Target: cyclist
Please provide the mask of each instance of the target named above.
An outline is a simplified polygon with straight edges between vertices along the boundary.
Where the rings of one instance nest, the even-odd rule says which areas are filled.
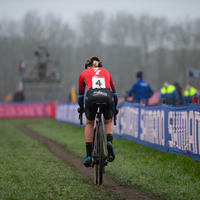
[[[102,102],[107,104],[103,106],[102,110],[104,118],[105,130],[107,137],[108,161],[111,162],[115,159],[115,156],[112,144],[113,136],[114,126],[112,122],[112,118],[117,110],[116,108],[118,100],[117,94],[115,88],[112,77],[108,71],[102,67],[102,62],[96,57],[92,57],[87,60],[85,66],[85,70],[80,74],[79,81],[79,92],[78,101],[79,107],[78,112],[81,113],[85,112],[86,118],[85,137],[86,147],[86,151],[87,155],[86,156],[83,164],[87,167],[91,166],[92,160],[92,155],[93,133],[94,121],[98,106],[95,104],[98,102]],[[84,108],[84,93],[86,84],[88,88],[86,95],[85,102],[85,110]]]

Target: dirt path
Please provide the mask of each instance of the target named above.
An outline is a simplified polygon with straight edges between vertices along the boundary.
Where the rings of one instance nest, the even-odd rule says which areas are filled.
[[[27,128],[26,125],[20,125],[19,128],[20,129],[27,134],[33,138],[41,142],[53,153],[60,158],[66,161],[78,171],[88,176],[91,180],[92,182],[93,178],[94,172],[93,168],[87,168],[83,166],[83,161],[75,156],[69,153],[59,144],[54,141],[51,141],[51,140],[39,135],[35,132]],[[137,189],[132,188],[128,186],[123,185],[114,181],[110,179],[105,175],[104,178],[103,185],[107,187],[113,192],[119,195],[123,198],[129,200],[133,199],[142,200],[155,200],[159,198],[155,197],[151,197]]]

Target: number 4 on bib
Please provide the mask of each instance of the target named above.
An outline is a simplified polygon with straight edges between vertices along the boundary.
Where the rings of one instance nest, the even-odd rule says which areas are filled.
[[[99,87],[102,85],[99,79],[96,83],[96,85],[99,85]]]
[[[93,89],[98,88],[105,88],[105,81],[104,77],[92,77],[92,87]]]

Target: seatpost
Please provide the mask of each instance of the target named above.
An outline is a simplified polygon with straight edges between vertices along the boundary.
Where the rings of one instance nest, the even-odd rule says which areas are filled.
[[[101,120],[101,116],[102,110],[102,106],[99,106],[98,118],[100,122]]]

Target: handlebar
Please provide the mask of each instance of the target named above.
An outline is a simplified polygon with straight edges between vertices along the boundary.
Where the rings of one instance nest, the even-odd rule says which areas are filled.
[[[82,125],[83,124],[82,120],[82,116],[83,112],[79,114],[80,124]]]
[[[114,118],[114,125],[116,125],[116,121],[117,117],[115,113]]]
[[[117,115],[119,111],[117,108],[116,108],[114,116],[114,125],[116,125]]]
[[[79,107],[77,110],[79,113],[80,124],[82,125],[83,124],[82,119],[82,115],[85,111],[84,108],[82,109]]]

